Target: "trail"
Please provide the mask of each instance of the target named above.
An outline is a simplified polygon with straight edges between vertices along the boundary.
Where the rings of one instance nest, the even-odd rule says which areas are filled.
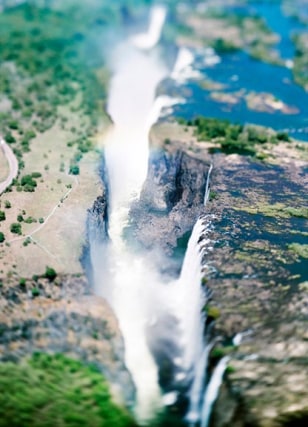
[[[9,166],[9,174],[5,181],[0,182],[0,194],[1,194],[11,185],[13,180],[17,177],[18,173],[18,161],[15,155],[10,147],[5,141],[2,137],[0,140],[0,148],[3,152],[8,162]]]

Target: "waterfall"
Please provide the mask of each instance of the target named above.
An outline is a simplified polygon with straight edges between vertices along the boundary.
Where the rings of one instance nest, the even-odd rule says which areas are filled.
[[[161,34],[166,17],[166,8],[162,6],[157,6],[152,8],[150,16],[150,24],[147,32],[133,37],[132,40],[133,44],[138,48],[144,50],[148,50],[153,48],[158,42],[161,36]]]
[[[181,101],[164,95],[155,98],[156,87],[168,73],[155,47],[159,40],[166,15],[166,9],[160,6],[153,6],[148,32],[134,37],[130,40],[117,46],[113,53],[112,61],[114,70],[109,92],[108,111],[114,124],[104,139],[106,167],[108,171],[109,189],[108,242],[98,247],[97,243],[91,252],[96,292],[107,300],[117,316],[125,347],[125,363],[132,376],[136,389],[136,403],[135,414],[140,423],[146,424],[164,404],[168,405],[175,401],[177,396],[177,390],[170,391],[162,398],[159,384],[158,369],[153,356],[150,340],[156,341],[158,350],[167,343],[174,344],[178,352],[174,360],[176,368],[175,383],[190,384],[190,412],[200,418],[201,395],[204,388],[210,345],[206,346],[204,340],[205,314],[203,308],[206,301],[206,294],[202,286],[202,258],[210,241],[206,237],[211,223],[208,217],[199,218],[194,227],[188,245],[179,279],[166,284],[144,254],[133,253],[123,237],[123,231],[128,223],[130,206],[139,198],[142,186],[146,178],[149,154],[149,132],[151,127],[160,117],[164,109]],[[192,56],[182,51],[172,73],[174,78],[186,67],[191,65]],[[204,205],[208,201],[211,166],[207,175]]]
[[[226,369],[229,358],[230,357],[226,356],[220,360],[213,373],[211,379],[209,383],[204,397],[201,415],[201,427],[208,427],[209,419],[210,419],[211,411],[213,405],[218,396],[219,391],[222,381],[224,373]]]
[[[190,394],[190,402],[189,411],[185,418],[189,423],[189,424],[193,426],[198,422],[200,418],[201,406],[201,401],[202,391],[204,390],[206,379],[206,375],[208,364],[209,354],[213,346],[212,342],[205,347],[201,357],[197,366]]]
[[[202,353],[204,344],[203,340],[204,316],[202,312],[205,302],[205,295],[201,283],[202,279],[201,264],[203,254],[198,242],[204,231],[203,219],[199,218],[194,227],[190,238],[188,244],[179,280],[177,286],[177,306],[181,335],[179,338],[183,347],[182,356],[182,367],[188,373],[197,363]]]
[[[174,104],[169,97],[160,97],[155,100],[156,85],[167,75],[167,70],[160,60],[158,51],[154,47],[159,40],[166,12],[160,5],[152,9],[150,26],[147,34],[143,34],[139,40],[147,40],[147,49],[153,48],[150,52],[139,51],[130,41],[120,44],[114,51],[112,60],[114,71],[110,86],[108,105],[108,112],[112,118],[114,125],[105,138],[105,157],[109,181],[109,227],[108,232],[110,240],[92,255],[92,262],[94,270],[96,292],[106,298],[116,314],[124,340],[125,350],[125,363],[132,376],[136,389],[136,416],[140,422],[147,422],[162,405],[160,390],[158,383],[158,370],[147,344],[146,335],[146,327],[150,321],[149,316],[151,301],[149,290],[155,288],[159,280],[141,256],[134,256],[127,246],[122,234],[128,220],[128,215],[131,204],[139,196],[143,182],[146,178],[149,152],[148,136],[150,128],[157,120],[165,106]]]

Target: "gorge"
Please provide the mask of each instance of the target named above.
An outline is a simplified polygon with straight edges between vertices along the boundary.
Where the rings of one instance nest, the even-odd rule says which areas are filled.
[[[171,405],[176,403],[179,391],[188,395],[189,413],[187,419],[191,425],[198,425],[202,410],[208,419],[213,401],[205,400],[205,404],[200,403],[206,388],[203,373],[197,378],[201,366],[205,372],[209,353],[204,340],[206,290],[202,286],[202,258],[209,241],[205,238],[211,223],[210,218],[204,215],[205,206],[209,196],[210,177],[212,165],[200,167],[196,178],[189,176],[190,181],[195,180],[195,188],[185,188],[185,182],[180,182],[184,174],[194,174],[186,167],[195,160],[179,152],[170,157],[160,149],[150,154],[149,135],[151,127],[155,124],[166,107],[174,105],[178,100],[162,95],[156,96],[157,85],[169,74],[161,59],[158,42],[167,10],[160,6],[152,8],[148,33],[133,37],[116,48],[112,62],[115,68],[111,82],[108,103],[108,112],[114,124],[106,136],[104,153],[107,202],[106,218],[106,236],[101,243],[95,239],[90,240],[91,261],[96,292],[107,300],[118,318],[125,345],[125,357],[126,365],[133,379],[137,392],[135,414],[140,423],[148,423],[162,408],[164,404]],[[163,216],[174,206],[178,206],[181,199],[185,201],[180,211],[178,221],[187,214],[185,206],[191,211],[186,226],[186,232],[191,229],[199,214],[203,214],[195,224],[188,246],[179,278],[165,277],[152,259],[165,257],[158,247],[141,252],[137,250],[125,239],[124,230],[140,215],[146,220],[148,212],[159,210]],[[168,359],[172,373],[163,396],[160,389],[161,363],[164,357]],[[175,78],[187,65],[187,55],[181,49],[172,74]],[[173,195],[170,187],[170,168],[173,163],[177,176]],[[214,394],[221,384],[216,384]],[[193,201],[194,209],[189,209]]]

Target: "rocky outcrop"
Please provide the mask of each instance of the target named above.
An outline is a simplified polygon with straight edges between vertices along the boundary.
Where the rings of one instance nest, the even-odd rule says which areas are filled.
[[[308,278],[304,258],[290,249],[296,244],[304,244],[308,229],[308,223],[304,207],[306,182],[303,173],[305,165],[294,162],[275,164],[267,164],[236,155],[228,156],[217,153],[213,158],[215,169],[212,181],[212,189],[215,195],[207,206],[209,212],[215,215],[214,228],[210,237],[214,243],[213,251],[207,254],[204,265],[208,288],[213,292],[210,304],[221,313],[215,324],[215,333],[225,343],[214,351],[228,352],[231,358],[219,398],[214,408],[211,427],[297,427],[308,425],[308,395],[307,391],[308,371],[307,346],[308,296],[306,282]],[[244,333],[240,347],[230,345],[234,336],[240,332]]]
[[[173,151],[166,149],[158,149],[151,153],[147,178],[142,191],[140,199],[131,209],[130,216],[134,237],[144,248],[151,249],[158,247],[162,249],[169,255],[176,246],[178,239],[191,230],[198,217],[204,211],[204,200],[206,183],[209,166],[207,162],[181,150]]]
[[[129,374],[124,364],[124,350],[122,337],[115,317],[108,305],[103,299],[92,294],[87,281],[84,277],[69,276],[58,278],[52,282],[39,277],[36,281],[29,280],[20,284],[6,283],[2,285],[0,303],[0,361],[6,361],[10,360],[16,362],[35,352],[63,353],[87,363],[94,364],[104,375],[110,383],[112,392],[117,401],[129,405],[133,404],[135,390]]]
[[[94,283],[93,273],[94,275],[92,263],[91,252],[96,250],[96,246],[100,246],[108,240],[108,200],[109,196],[108,177],[108,172],[106,166],[104,157],[102,157],[100,169],[100,174],[103,186],[103,190],[102,195],[98,196],[91,207],[88,211],[86,227],[86,240],[80,260],[90,284]]]

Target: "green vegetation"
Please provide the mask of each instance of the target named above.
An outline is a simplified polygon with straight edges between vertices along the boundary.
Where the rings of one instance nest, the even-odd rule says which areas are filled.
[[[282,203],[268,204],[264,203],[264,204],[259,203],[256,207],[243,207],[239,209],[252,214],[261,214],[265,216],[271,217],[288,218],[292,217],[303,218],[308,218],[308,208],[304,207],[295,208],[295,207],[286,206]]]
[[[233,43],[232,42],[232,41],[221,38],[219,38],[210,43],[212,44],[211,45],[215,50],[218,54],[220,54],[232,52],[236,50],[238,50],[238,46]]]
[[[5,240],[5,236],[3,232],[0,232],[0,243],[3,243]]]
[[[35,298],[39,296],[40,295],[40,291],[37,287],[33,287],[31,291],[33,299],[34,298]]]
[[[18,158],[20,167],[23,167],[22,154],[31,150],[31,141],[41,132],[48,130],[58,121],[64,127],[68,117],[59,112],[58,106],[67,105],[86,118],[76,131],[82,143],[77,146],[82,154],[93,147],[89,139],[96,131],[98,122],[103,115],[104,101],[106,97],[106,85],[108,78],[101,47],[96,45],[96,40],[101,38],[110,22],[116,23],[119,19],[119,5],[113,5],[106,1],[92,3],[90,8],[82,3],[73,5],[68,3],[59,8],[63,10],[53,10],[48,5],[33,1],[6,10],[0,14],[0,70],[0,92],[11,102],[11,108],[1,112],[0,131],[8,143],[14,144],[14,151]],[[34,191],[34,185],[25,184],[23,191]],[[39,178],[36,172],[31,178]]]
[[[268,130],[260,127],[250,125],[244,126],[237,124],[233,124],[226,120],[221,120],[213,118],[199,117],[191,121],[179,120],[180,123],[195,127],[195,133],[199,140],[209,140],[219,144],[221,151],[227,154],[236,153],[246,155],[256,156],[258,146],[263,145],[269,142],[272,143],[283,140],[287,140],[288,134],[282,133],[271,134]]]
[[[297,83],[303,86],[308,90],[308,37],[307,33],[301,33],[303,34],[298,34],[293,37],[293,41],[295,45],[295,54],[293,72],[294,78]]]
[[[0,221],[4,221],[6,218],[5,212],[0,210]]]
[[[57,275],[56,271],[52,268],[47,266],[45,272],[44,277],[48,279],[50,281],[54,281],[54,279],[55,279]]]
[[[10,201],[6,200],[5,199],[4,205],[6,206],[4,207],[8,209],[11,208],[11,204]]]
[[[303,244],[293,243],[289,245],[288,244],[288,249],[292,251],[301,257],[306,258],[308,258],[308,244]]]
[[[228,365],[225,372],[226,372],[227,375],[230,375],[236,372],[235,366],[234,368],[232,365]]]
[[[221,314],[219,308],[208,304],[207,303],[204,307],[204,311],[206,312],[207,317],[211,320],[215,320],[219,318]]]
[[[9,362],[0,364],[0,427],[52,427],[56,426],[69,427],[86,427],[90,425],[94,427],[108,426],[121,427],[134,427],[135,423],[127,412],[113,403],[105,380],[99,371],[91,366],[85,366],[80,362],[61,355],[34,354],[29,360],[25,360],[20,365]]]
[[[20,223],[12,223],[10,227],[10,231],[15,234],[21,235],[22,234],[22,230],[21,225]]]
[[[180,19],[183,28],[180,34],[187,38],[193,38],[203,42],[203,44],[212,46],[218,53],[223,54],[239,49],[246,51],[248,54],[257,59],[271,63],[283,64],[278,52],[273,49],[278,39],[278,35],[272,32],[264,19],[260,16],[252,15],[248,12],[244,14],[231,11],[212,2],[203,13],[193,11],[191,20],[187,20],[187,12],[183,13]]]
[[[20,277],[19,284],[21,287],[25,287],[26,283],[26,279],[25,278],[21,278]]]
[[[69,173],[73,175],[79,175],[80,171],[79,166],[76,164],[74,164],[70,166]]]

